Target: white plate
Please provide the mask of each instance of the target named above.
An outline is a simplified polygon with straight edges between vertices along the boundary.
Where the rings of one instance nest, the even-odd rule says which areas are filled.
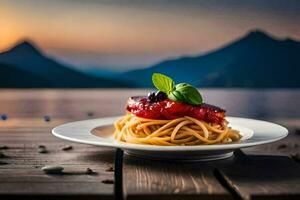
[[[53,134],[58,137],[70,141],[93,145],[120,148],[126,151],[124,152],[133,156],[142,157],[152,159],[158,159],[182,161],[186,161],[213,160],[226,158],[233,155],[233,150],[236,149],[254,146],[273,142],[282,139],[288,135],[288,130],[280,125],[264,121],[243,118],[229,117],[225,118],[229,121],[229,126],[239,130],[243,137],[239,143],[220,144],[208,145],[186,146],[163,146],[149,145],[135,144],[113,141],[113,124],[118,117],[111,117],[109,118],[102,118],[68,123],[55,127],[52,131]]]

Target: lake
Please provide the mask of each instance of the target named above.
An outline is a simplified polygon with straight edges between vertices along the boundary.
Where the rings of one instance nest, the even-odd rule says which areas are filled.
[[[87,112],[94,112],[93,117],[106,117],[109,115],[122,115],[125,111],[125,104],[126,100],[129,96],[140,95],[146,95],[151,89],[138,90],[132,89],[128,90],[118,89],[95,89],[65,90],[61,89],[59,90],[0,90],[1,95],[0,99],[1,103],[0,108],[0,113],[9,115],[11,117],[18,117],[42,118],[45,115],[62,118],[85,119]],[[276,119],[300,119],[300,108],[299,104],[300,94],[300,90],[281,89],[281,90],[274,89],[270,90],[228,89],[199,89],[205,102],[219,106],[227,110],[227,115],[234,116],[271,120]],[[112,103],[111,96],[115,97]],[[92,111],[91,108],[100,108]],[[72,101],[69,100],[71,96]],[[10,114],[14,112],[13,116]]]

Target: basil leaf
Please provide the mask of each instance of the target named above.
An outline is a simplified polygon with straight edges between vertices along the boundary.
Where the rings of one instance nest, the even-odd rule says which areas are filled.
[[[163,92],[167,94],[168,98],[174,101],[182,102],[193,105],[198,105],[202,103],[202,97],[197,89],[191,85],[186,83],[182,83],[175,85],[174,81],[169,77],[160,73],[154,73],[152,76],[152,81],[154,85],[158,90]]]
[[[175,89],[174,85],[175,85],[174,81],[169,77],[160,73],[154,73],[152,76],[152,81],[154,85],[158,90],[163,92],[167,94],[168,94]]]
[[[189,86],[190,86],[190,84],[184,83],[180,83],[175,86],[175,90],[182,90],[184,87]]]
[[[177,84],[176,87],[175,91],[179,92],[182,97],[183,95],[183,100],[180,101],[182,101],[189,104],[194,105],[198,105],[202,103],[202,97],[199,92],[196,88],[190,85],[185,83],[180,83],[182,84]]]
[[[168,94],[168,98],[174,101],[184,102],[184,98],[185,100],[184,96],[182,96],[180,92],[176,90],[173,91]]]

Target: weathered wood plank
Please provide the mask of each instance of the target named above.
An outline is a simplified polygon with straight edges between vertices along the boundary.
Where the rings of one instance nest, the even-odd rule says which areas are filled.
[[[12,131],[19,130],[30,131],[30,130],[35,132],[39,131],[39,129],[47,128],[51,130],[51,128],[60,124],[72,121],[72,119],[68,118],[60,118],[56,117],[50,118],[50,121],[45,121],[43,117],[43,116],[38,117],[34,117],[32,116],[24,118],[20,118],[15,116],[12,116],[8,119],[4,121],[0,121],[0,130],[3,131]]]
[[[289,134],[285,139],[269,144],[243,149],[244,154],[239,154],[238,158],[235,163],[231,164],[232,167],[228,166],[220,171],[228,185],[232,188],[244,199],[300,199],[300,165],[293,161],[300,155],[300,136],[298,131],[300,126],[299,121],[294,122],[286,121],[278,121],[289,129]]]
[[[177,163],[158,161],[153,161],[133,158],[125,155],[123,166],[123,185],[125,197],[128,199],[198,199],[231,199],[231,195],[223,188],[213,174],[213,168],[209,168],[205,163]]]
[[[91,166],[86,164],[84,165],[67,165],[63,164],[64,170],[62,174],[54,175],[46,174],[42,171],[40,167],[36,168],[32,168],[24,169],[26,168],[12,169],[13,168],[5,169],[1,169],[0,176],[1,174],[1,183],[25,182],[38,182],[42,183],[51,182],[102,182],[98,180],[104,180],[112,178],[113,172],[105,170],[108,169],[98,165]],[[92,169],[94,173],[90,174],[85,170],[88,168]],[[23,171],[26,170],[26,173]]]
[[[6,168],[27,168],[33,166],[40,166],[52,164],[76,165],[87,165],[94,166],[101,165],[105,169],[112,166],[114,162],[114,150],[106,151],[98,151],[91,152],[67,153],[62,153],[52,156],[51,153],[47,154],[38,154],[38,153],[25,156],[18,154],[18,156],[5,153],[6,158],[1,158],[0,161],[8,164],[4,165],[0,165],[0,169]]]
[[[16,194],[12,195],[8,194],[6,195],[2,195],[3,199],[8,200],[14,200],[18,199],[27,200],[41,200],[39,199],[48,200],[89,200],[99,200],[99,197],[102,200],[111,199],[110,195],[105,196],[104,194],[101,198],[96,194],[59,194],[49,195],[41,194],[37,195],[27,194]]]
[[[243,152],[248,155],[278,155],[287,156],[292,158],[296,160],[295,158],[298,157],[298,161],[300,158],[300,134],[297,132],[298,128],[292,127],[293,128],[289,128],[289,135],[285,138],[282,140],[273,143],[262,145],[257,146],[249,148],[243,149]]]
[[[52,154],[47,155],[47,159],[38,158],[43,155],[32,156],[29,160],[25,155],[24,157],[20,154],[18,159],[14,159],[13,157],[9,157],[3,161],[9,163],[5,165],[0,165],[0,196],[9,194],[10,195],[24,195],[28,194],[33,195],[83,195],[87,198],[96,194],[98,198],[103,198],[103,197],[112,199],[114,195],[113,188],[113,184],[107,184],[102,182],[102,181],[114,179],[114,173],[106,170],[113,166],[114,160],[114,155],[113,150],[101,152],[98,151],[92,152],[69,153],[65,152],[59,156],[52,157]],[[65,169],[63,175],[47,175],[42,172],[40,168],[43,166],[50,164],[62,165]],[[91,168],[97,174],[90,175],[85,173],[87,168]],[[18,196],[22,198],[24,196]]]
[[[101,200],[104,196],[108,199],[112,199],[111,191],[113,190],[113,185],[101,183],[101,181],[92,183],[90,182],[62,182],[56,181],[58,182],[24,182],[0,183],[0,194],[3,195],[17,196],[16,195],[54,195],[85,195],[87,199],[91,195],[97,195]],[[44,198],[43,196],[40,198]],[[23,196],[18,196],[21,197]]]
[[[114,165],[114,158],[115,150],[111,148],[103,148],[73,143],[61,140],[55,137],[51,134],[51,129],[56,125],[72,120],[56,118],[48,122],[43,121],[43,118],[9,118],[8,120],[0,122],[0,145],[5,145],[9,147],[8,149],[0,150],[5,156],[0,159],[0,198],[19,198],[23,199],[30,196],[30,199],[44,199],[46,195],[52,197],[68,197],[71,199],[90,199],[96,198],[114,199],[114,188],[113,184],[103,183],[107,180],[114,180],[114,173],[106,170]],[[51,164],[60,165],[65,168],[64,173],[59,175],[47,175],[41,169],[42,166]],[[45,145],[49,153],[42,154],[38,152],[39,145]],[[72,145],[73,149],[68,151],[63,151],[62,148],[68,145]],[[91,168],[95,173],[91,175],[86,173],[87,168]]]
[[[226,160],[222,161],[218,168],[220,175],[227,184],[229,188],[233,190],[243,199],[300,199],[300,165],[285,156],[275,156],[253,155],[246,155],[240,152],[236,154],[235,158],[231,160]]]
[[[10,165],[0,165],[0,169],[7,168],[17,167],[34,166],[39,166],[53,164],[77,165],[102,165],[104,169],[113,165],[114,161],[114,150],[110,149],[111,150],[102,151],[100,150],[84,152],[74,152],[52,153],[50,152],[46,154],[36,153],[26,154],[14,154],[14,155],[7,153],[2,153],[6,156],[0,159],[0,161],[8,163]]]
[[[25,195],[45,199],[46,194],[64,199],[68,199],[107,198],[113,198],[113,186],[101,183],[104,178],[113,178],[113,173],[105,172],[105,168],[113,165],[114,151],[100,148],[66,142],[51,136],[50,132],[52,127],[68,121],[80,120],[124,114],[124,102],[128,96],[146,94],[146,90],[17,90],[1,90],[0,109],[2,114],[7,114],[9,118],[5,121],[0,121],[0,145],[6,144],[11,148],[1,151],[10,157],[0,159],[0,195],[5,199],[10,198],[5,195],[20,195],[23,200]],[[129,198],[152,197],[169,199],[171,197],[179,198],[184,197],[199,199],[200,198],[228,198],[232,197],[220,184],[214,175],[214,169],[218,168],[224,180],[234,184],[230,188],[240,187],[243,195],[256,198],[269,196],[267,191],[272,187],[277,188],[276,184],[272,186],[270,182],[265,183],[269,186],[264,186],[265,181],[254,177],[250,177],[259,182],[252,181],[249,185],[243,185],[243,173],[232,174],[230,168],[238,170],[234,163],[225,165],[218,162],[180,164],[182,163],[159,163],[152,161],[132,160],[125,156],[124,171],[124,190]],[[236,106],[236,91],[217,91],[209,90],[204,92],[206,101],[227,108],[229,115],[252,117],[283,117],[276,107],[265,106],[266,111],[261,113],[247,109],[249,104],[247,92],[238,93],[239,99],[243,97],[246,107]],[[296,149],[295,145],[298,137],[293,137],[288,144],[287,148],[276,149],[273,145],[267,146],[260,149],[249,150],[249,153],[274,155],[278,153],[288,155]],[[77,175],[49,176],[41,173],[40,167],[46,164],[54,164],[57,163],[64,165],[66,170]],[[293,187],[288,191],[292,181],[286,179],[287,186],[278,185],[278,192],[271,195],[273,197],[278,197],[290,194],[296,194]],[[46,145],[49,150],[48,155],[37,154],[37,146],[41,144]],[[89,176],[81,174],[88,166],[100,173],[96,176]],[[61,151],[61,146],[72,144],[74,150],[67,152]],[[246,169],[255,171],[257,166],[252,163],[245,163],[251,166],[244,168],[240,163],[242,170]],[[256,184],[263,189],[251,191],[250,186]],[[46,114],[51,117],[49,122],[45,122],[43,118]],[[264,174],[264,170],[256,175]],[[258,163],[264,164],[258,158]],[[6,165],[1,165],[1,162],[6,162]],[[273,110],[270,114],[266,110]],[[267,165],[271,170],[273,166]],[[2,177],[5,182],[1,183]]]

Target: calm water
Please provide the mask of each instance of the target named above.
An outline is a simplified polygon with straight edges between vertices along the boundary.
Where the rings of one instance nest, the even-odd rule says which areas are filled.
[[[249,117],[263,119],[286,118],[300,118],[300,90],[228,90],[203,90],[204,99],[208,102],[218,105],[223,106],[227,110],[227,114],[233,116]]]
[[[0,90],[0,111],[13,117],[41,117],[44,115],[50,115],[56,117],[75,119],[85,119],[87,111],[92,111],[95,115],[92,117],[104,117],[124,114],[125,100],[130,96],[147,94],[149,90],[100,90],[35,90],[31,91],[23,90],[16,91],[6,90]],[[284,119],[288,118],[295,119],[300,119],[300,90],[253,90],[219,89],[206,89],[200,90],[205,102],[217,105],[227,110],[227,115],[234,116],[247,117],[261,119]]]

